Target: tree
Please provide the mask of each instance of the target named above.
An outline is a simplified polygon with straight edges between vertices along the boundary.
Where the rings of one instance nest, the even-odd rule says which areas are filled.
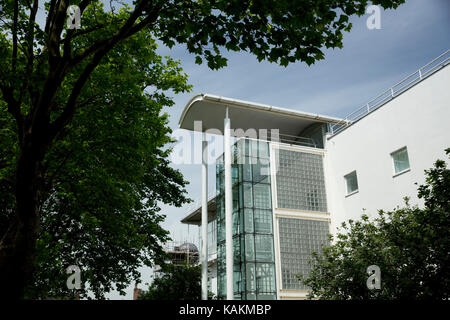
[[[166,264],[162,272],[161,276],[155,277],[152,283],[149,287],[148,291],[144,291],[139,297],[140,300],[201,300],[201,266],[197,265],[197,266],[187,264],[183,265]]]
[[[167,115],[161,113],[162,107],[173,105],[172,100],[164,94],[163,89],[171,89],[177,92],[189,90],[186,79],[176,61],[162,58],[155,53],[156,46],[148,31],[142,31],[113,48],[92,74],[87,90],[80,95],[81,107],[70,125],[65,128],[64,139],[58,140],[43,162],[49,177],[42,189],[43,200],[39,210],[41,225],[36,251],[34,276],[26,291],[26,298],[68,297],[71,293],[66,286],[66,267],[77,264],[81,269],[81,278],[98,299],[111,289],[113,282],[119,290],[123,290],[132,278],[138,278],[137,268],[142,264],[149,265],[162,254],[159,243],[167,241],[167,233],[158,225],[165,217],[159,213],[158,201],[180,206],[186,201],[183,189],[185,183],[180,173],[170,168],[167,157],[170,150],[165,148],[165,144],[170,141]],[[14,131],[14,121],[4,113],[0,113],[2,128],[0,144],[5,161],[14,158],[18,140],[6,135]],[[1,227],[5,227],[12,210],[0,206]],[[11,206],[13,195],[11,187],[8,192],[2,192],[0,198]],[[7,167],[8,172],[1,170],[1,176],[13,178],[11,166]],[[155,92],[144,93],[142,88],[148,85],[155,86]],[[86,297],[87,286],[83,286],[79,293]],[[8,184],[1,184],[5,189]]]
[[[342,228],[343,232],[338,234],[336,242],[332,245],[323,249],[322,254],[313,254],[313,268],[309,276],[303,279],[303,283],[311,287],[310,297],[324,299],[430,299],[441,300],[450,298],[450,171],[444,161],[438,160],[430,170],[426,170],[426,183],[418,187],[418,197],[424,199],[424,208],[409,205],[406,198],[406,206],[389,212],[379,211],[379,216],[371,220],[364,214],[360,221],[349,220],[348,224],[343,223]],[[381,272],[381,290],[369,290],[366,285],[368,275],[365,270],[371,265],[377,265]],[[450,156],[450,148],[445,151]]]
[[[6,133],[15,137],[18,147],[14,156],[0,165],[8,166],[13,173],[13,177],[0,178],[12,189],[15,205],[7,207],[14,212],[8,220],[8,225],[0,243],[0,287],[11,297],[21,297],[33,274],[37,240],[41,223],[40,210],[46,195],[44,189],[51,180],[45,162],[50,160],[49,153],[56,148],[57,141],[64,141],[67,128],[78,114],[84,101],[80,98],[83,92],[88,93],[93,73],[117,45],[144,30],[170,47],[177,43],[186,45],[187,50],[196,55],[196,63],[202,63],[202,56],[213,70],[226,65],[226,60],[221,53],[224,49],[234,51],[247,50],[260,60],[264,59],[284,65],[297,61],[303,61],[309,64],[324,57],[322,48],[342,47],[342,31],[350,31],[349,15],[363,15],[368,0],[303,0],[275,2],[271,0],[245,1],[211,0],[172,1],[160,0],[136,0],[129,6],[120,1],[109,1],[106,8],[100,0],[73,0],[70,4],[78,5],[81,13],[81,29],[67,29],[66,14],[69,5],[69,0],[50,0],[45,3],[46,17],[42,26],[36,21],[39,5],[39,0],[0,0],[2,9],[0,24],[0,99],[3,113],[7,111],[15,123],[14,131]],[[373,0],[372,2],[387,8],[395,8],[405,0]]]

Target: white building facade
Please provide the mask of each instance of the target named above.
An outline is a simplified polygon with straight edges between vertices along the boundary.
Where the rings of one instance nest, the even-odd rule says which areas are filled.
[[[321,247],[329,245],[328,234],[335,234],[341,223],[349,219],[357,220],[364,213],[374,217],[379,209],[391,210],[403,204],[403,197],[408,196],[411,204],[422,205],[417,197],[417,184],[424,183],[424,170],[431,168],[437,159],[445,159],[445,149],[450,147],[450,134],[448,128],[450,116],[450,85],[449,50],[345,119],[310,114],[243,101],[208,95],[195,96],[187,105],[180,121],[180,128],[194,130],[193,121],[203,121],[203,130],[214,129],[225,132],[223,120],[226,109],[232,132],[242,128],[230,150],[232,162],[228,168],[223,156],[216,163],[216,196],[204,202],[203,213],[207,213],[208,224],[204,223],[208,254],[203,258],[208,260],[209,278],[209,290],[222,299],[230,299],[227,288],[231,279],[234,299],[305,299],[309,289],[298,280],[298,275],[307,275],[310,269],[309,260],[313,251],[320,251]],[[201,207],[184,217],[183,223],[202,225]],[[251,129],[258,133],[250,138],[240,136]],[[226,234],[226,219],[232,220],[232,231]],[[225,180],[227,169],[232,183],[227,188]],[[232,252],[233,259],[227,261],[226,252]],[[226,200],[231,198],[232,204],[227,210]]]

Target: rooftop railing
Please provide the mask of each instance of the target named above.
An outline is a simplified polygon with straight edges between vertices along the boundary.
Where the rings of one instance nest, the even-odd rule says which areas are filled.
[[[240,137],[237,139],[244,139],[255,140],[265,142],[284,144],[288,145],[301,146],[316,148],[318,148],[318,145],[315,140],[309,137],[301,136],[297,136],[286,134],[282,134],[278,132],[276,135],[271,132],[265,137],[252,138],[248,137]]]
[[[407,77],[388,89],[347,116],[341,121],[331,126],[330,130],[330,134],[335,135],[383,105],[418,83],[425,79],[448,64],[450,60],[450,50],[448,50]]]
[[[295,136],[286,134],[279,134],[279,142],[282,143],[292,145],[303,146],[317,148],[317,144],[316,143],[312,138],[308,137]]]

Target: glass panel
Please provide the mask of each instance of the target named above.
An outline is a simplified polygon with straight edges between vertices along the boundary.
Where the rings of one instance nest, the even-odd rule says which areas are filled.
[[[255,291],[256,289],[256,283],[255,264],[253,263],[246,263],[246,290],[249,291]]]
[[[273,219],[271,210],[267,210],[255,209],[254,212],[254,216],[255,232],[262,233],[272,233],[272,223]]]
[[[245,156],[246,152],[245,151],[245,141],[246,140],[242,139],[237,142],[237,149],[236,147],[237,153],[237,164],[242,164],[244,160],[243,160]]]
[[[255,208],[266,209],[271,209],[272,207],[271,201],[270,186],[269,184],[258,184],[254,185],[254,206]]]
[[[265,158],[263,159],[269,158],[269,144],[270,143],[266,142],[259,141],[259,150],[258,157],[261,158]]]
[[[213,220],[209,222],[208,221],[207,230],[207,243],[208,257],[210,257],[216,253],[217,251],[217,226],[216,224],[217,220]]]
[[[233,279],[234,285],[233,287],[235,295],[240,293],[242,290],[242,284],[240,268],[238,268],[234,270],[233,275]]]
[[[256,234],[255,237],[255,242],[256,260],[258,261],[265,262],[269,262],[274,260],[273,243],[273,239],[271,235],[262,235]]]
[[[239,187],[238,185],[234,185],[232,189],[232,196],[233,212],[237,212],[239,209]]]
[[[251,165],[252,169],[253,177],[253,182],[256,183],[262,182],[266,183],[270,183],[270,173],[269,164],[262,164],[259,158],[256,164]]]
[[[239,214],[238,211],[232,213],[232,223],[233,235],[239,234],[240,232]]]
[[[237,186],[239,190],[238,189],[239,197],[239,201],[238,199],[239,204],[239,208],[240,210],[244,207],[244,203],[243,190],[242,183],[240,183],[239,186]]]
[[[225,277],[225,273],[218,275],[217,282],[218,280],[218,294],[221,298],[222,297],[226,296],[226,286]]]
[[[219,222],[218,220],[217,235],[217,241],[220,242],[225,240],[225,225],[224,220],[220,220]]]
[[[256,263],[256,280],[258,300],[264,297],[260,296],[266,293],[271,293],[275,291],[275,271],[274,264],[270,263]]]
[[[278,207],[283,208],[298,209],[312,211],[316,211],[327,212],[325,184],[322,155],[282,149],[278,151],[278,169],[276,177],[277,181],[277,187]]]
[[[254,226],[253,213],[253,209],[245,209],[244,212],[243,217],[244,215],[244,229],[245,233],[253,233],[254,231]]]
[[[258,141],[256,140],[250,140],[250,145],[251,151],[250,156],[256,158],[260,157],[259,156],[258,149]]]
[[[250,183],[243,183],[243,189],[244,203],[244,207],[250,208],[253,207],[253,199],[252,188],[252,184]]]
[[[251,155],[250,152],[250,140],[246,139],[245,140],[245,154],[246,156],[250,156]]]
[[[245,257],[246,250],[245,241],[245,237],[244,235],[240,235],[241,252],[241,262],[245,262],[246,258]]]
[[[247,296],[246,300],[256,300],[256,294],[255,292],[251,292],[247,291]]]
[[[234,237],[233,240],[233,249],[234,263],[235,267],[240,264],[241,260],[240,251],[240,238],[238,237]]]
[[[246,163],[242,164],[243,170],[243,181],[250,182],[252,181],[252,166],[250,162],[251,161],[249,157],[245,157],[245,162]]]
[[[323,221],[303,219],[287,218],[278,218],[279,223],[280,247],[280,253],[282,280],[282,289],[295,289],[300,290],[309,289],[299,281],[297,275],[301,274],[307,276],[311,269],[309,262],[313,251],[320,253],[323,246],[328,246],[329,242],[328,233],[329,235],[329,225],[328,221]]]
[[[238,165],[234,164],[233,166],[232,164],[232,171],[231,169],[232,175],[232,183],[233,185],[238,182],[239,182],[239,170]]]
[[[245,259],[248,260],[252,261],[255,259],[254,244],[254,235],[252,234],[246,234],[245,237]]]

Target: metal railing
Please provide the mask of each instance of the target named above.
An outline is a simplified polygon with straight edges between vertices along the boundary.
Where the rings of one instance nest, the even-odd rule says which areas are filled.
[[[380,107],[413,86],[447,65],[450,60],[450,50],[447,50],[439,56],[407,77],[402,80],[362,106],[347,116],[341,121],[331,126],[330,131],[333,136]]]
[[[261,137],[253,138],[245,136],[246,137],[238,137],[238,139],[242,139],[242,138],[250,140],[255,140],[263,142],[276,143],[286,144],[288,145],[301,146],[317,148],[318,144],[312,138],[303,136],[297,136],[286,134],[281,134],[278,132],[274,135],[272,131],[265,136],[266,137]]]
[[[279,134],[279,142],[291,145],[303,146],[317,148],[317,144],[316,143],[312,138],[308,137],[295,136],[286,134]]]

